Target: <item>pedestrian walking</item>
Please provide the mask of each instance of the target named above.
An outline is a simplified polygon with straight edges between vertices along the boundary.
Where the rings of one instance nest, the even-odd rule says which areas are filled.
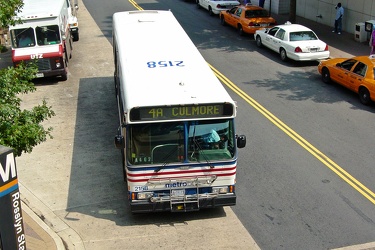
[[[374,28],[370,37],[369,45],[371,48],[371,50],[370,55],[371,55],[375,54],[375,30]]]
[[[334,30],[331,32],[334,32],[340,35],[342,30],[342,20],[344,13],[344,8],[343,8],[341,3],[340,2],[335,6],[336,12],[334,27]]]

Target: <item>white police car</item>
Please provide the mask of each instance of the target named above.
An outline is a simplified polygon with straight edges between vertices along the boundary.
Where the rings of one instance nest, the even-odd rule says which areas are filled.
[[[310,61],[326,59],[330,56],[330,53],[327,44],[319,39],[315,33],[310,29],[304,26],[287,22],[286,24],[274,26],[273,28],[257,30],[255,33],[254,38],[258,47],[264,46],[280,54],[281,60],[285,61],[289,58],[296,61]]]
[[[216,14],[217,15],[223,10],[228,10],[235,6],[240,5],[240,2],[235,0],[196,0],[197,7],[200,8],[202,7],[203,8],[207,10],[208,10],[209,14],[212,15]]]

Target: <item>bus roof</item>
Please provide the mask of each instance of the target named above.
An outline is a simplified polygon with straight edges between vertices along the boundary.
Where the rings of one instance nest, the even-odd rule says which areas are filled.
[[[114,13],[113,18],[114,47],[117,43],[118,56],[117,60],[122,72],[120,73],[121,83],[121,94],[124,99],[124,108],[125,112],[133,107],[194,104],[215,103],[230,103],[236,105],[221,83],[214,74],[198,50],[174,16],[171,11],[130,11]]]
[[[23,8],[22,8],[20,13],[18,13],[17,17],[21,18],[23,20],[28,20],[44,18],[56,17],[59,16],[65,0],[23,0],[24,4]]]

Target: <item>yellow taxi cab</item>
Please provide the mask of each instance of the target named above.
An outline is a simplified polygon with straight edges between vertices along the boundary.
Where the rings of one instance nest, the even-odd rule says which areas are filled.
[[[359,95],[360,101],[362,104],[369,105],[371,101],[375,101],[375,80],[374,76],[375,64],[375,55],[368,56],[358,56],[350,58],[338,58],[321,61],[318,66],[318,70],[322,77],[323,82],[328,83],[333,81],[353,91]]]
[[[258,6],[256,6],[249,4],[244,5],[240,5],[234,7],[229,10],[221,11],[220,14],[220,19],[222,26],[227,24],[237,29],[240,35],[243,35],[244,33],[253,34],[256,32],[254,31],[264,28],[268,28],[276,25],[276,20],[270,16],[269,12],[265,9]]]

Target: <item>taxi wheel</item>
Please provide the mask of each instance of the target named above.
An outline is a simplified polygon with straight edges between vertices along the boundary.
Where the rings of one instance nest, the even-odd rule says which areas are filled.
[[[362,86],[359,90],[359,94],[360,102],[365,105],[369,105],[371,101],[370,96],[370,94],[367,88],[363,87]]]
[[[285,49],[281,48],[280,51],[280,57],[282,61],[287,61],[288,58],[286,53]]]
[[[325,83],[330,83],[331,79],[330,78],[330,73],[328,69],[327,68],[323,68],[322,71],[322,81]]]
[[[243,29],[241,25],[238,25],[238,32],[241,37],[242,35],[243,37],[244,33]]]
[[[256,44],[258,47],[262,47],[262,41],[260,36],[258,35],[256,38]]]
[[[226,24],[224,16],[222,16],[220,20],[222,25],[225,26]]]

